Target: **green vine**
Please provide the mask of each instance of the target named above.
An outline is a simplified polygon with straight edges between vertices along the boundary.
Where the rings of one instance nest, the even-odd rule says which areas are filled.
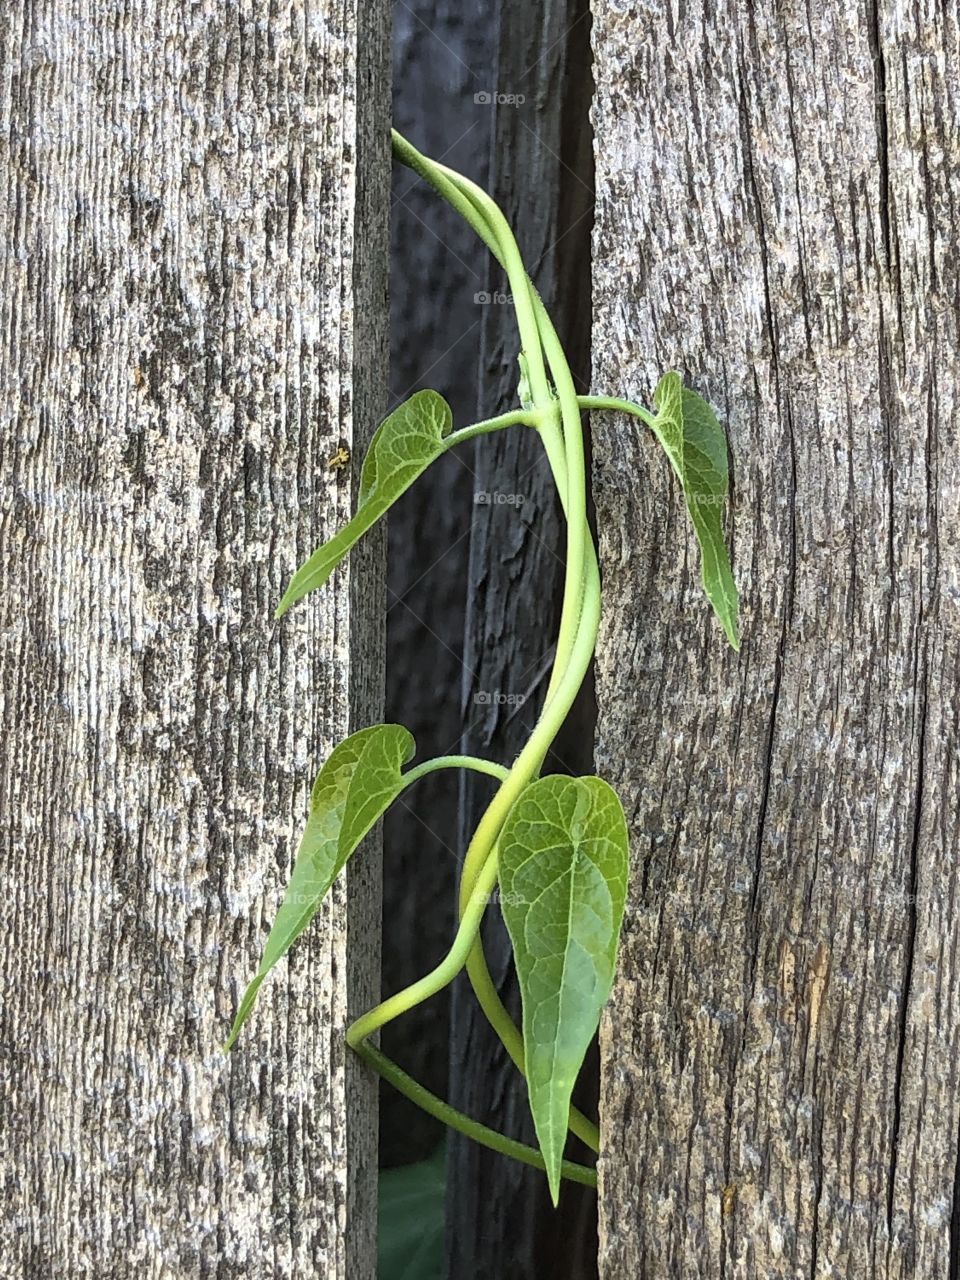
[[[701,551],[704,590],[734,648],[738,647],[737,594],[722,533],[722,510],[728,491],[726,442],[713,411],[672,372],[662,378],[654,395],[655,413],[621,399],[577,395],[562,345],[524,266],[513,233],[496,203],[470,180],[427,158],[394,131],[393,155],[429,183],[475,231],[508,276],[520,339],[518,409],[454,431],[449,406],[437,392],[420,390],[379,426],[362,466],[356,513],[343,530],[318,548],[291,579],[276,616],[323,584],[353,545],[438,456],[480,434],[517,426],[538,432],[566,519],[564,598],[553,669],[538,720],[526,745],[510,767],[468,756],[445,756],[405,769],[415,750],[412,736],[399,725],[379,725],[354,733],[334,750],[315,780],[308,819],[289,884],[265,945],[259,970],[243,996],[226,1046],[232,1048],[265,977],[305,928],[347,860],[394,800],[423,776],[444,768],[472,769],[496,779],[499,784],[469,843],[460,882],[458,930],[448,954],[430,973],[361,1017],[346,1031],[347,1044],[379,1074],[424,1110],[478,1142],[545,1171],[556,1204],[561,1178],[596,1186],[595,1170],[563,1158],[568,1130],[598,1153],[601,1141],[595,1124],[570,1104],[574,1084],[612,984],[628,874],[627,826],[620,801],[607,783],[595,777],[540,776],[544,760],[576,697],[595,651],[602,593],[596,551],[587,521],[582,413],[614,410],[640,418],[661,444],[680,483]],[[464,968],[485,1015],[526,1081],[539,1150],[520,1144],[467,1117],[424,1089],[371,1043],[378,1030],[439,992]],[[522,995],[522,1032],[499,1000],[484,957],[479,926],[496,889],[510,937]]]

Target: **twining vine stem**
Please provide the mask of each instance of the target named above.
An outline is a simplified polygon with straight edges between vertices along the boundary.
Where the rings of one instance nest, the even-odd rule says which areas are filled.
[[[446,959],[429,975],[383,1003],[351,1026],[347,1039],[358,1050],[369,1035],[446,986],[464,966],[486,1017],[519,1070],[524,1072],[523,1039],[499,998],[486,965],[479,930],[485,902],[477,904],[476,893],[487,894],[496,880],[496,839],[510,810],[525,787],[534,780],[581,687],[595,649],[600,613],[600,583],[596,555],[587,521],[585,468],[580,405],[565,354],[543,305],[525,271],[513,233],[495,202],[473,183],[444,166],[431,162],[395,131],[392,136],[395,156],[427,180],[470,224],[508,273],[534,407],[525,411],[524,421],[540,433],[567,518],[567,549],[564,600],[552,674],[541,715],[528,742],[510,770],[506,772],[467,849],[462,872],[459,897],[460,931]],[[508,1155],[505,1137],[485,1128],[478,1135],[474,1121],[447,1107],[447,1124]],[[572,1107],[570,1127],[593,1151],[599,1151],[598,1127]],[[592,1171],[576,1166],[579,1180],[594,1181]],[[557,393],[551,388],[544,363],[545,354]],[[409,1089],[394,1078],[391,1082],[409,1095]],[[383,1057],[370,1064],[382,1069]],[[532,1163],[541,1159],[530,1149]]]

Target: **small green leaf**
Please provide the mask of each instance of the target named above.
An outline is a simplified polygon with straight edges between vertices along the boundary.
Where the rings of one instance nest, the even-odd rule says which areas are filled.
[[[451,409],[436,391],[422,390],[417,392],[390,414],[379,427],[372,440],[363,464],[356,512],[348,524],[333,537],[319,546],[293,576],[275,613],[279,619],[293,603],[325,583],[336,566],[361,537],[444,450],[444,442],[452,427]]]
[[[671,371],[662,378],[655,392],[655,402],[658,412],[650,425],[668,456],[683,489],[689,514],[701,549],[703,586],[708,599],[722,624],[730,644],[735,650],[739,650],[738,615],[738,595],[723,537],[722,509],[728,494],[728,471],[726,443],[723,431],[712,409],[699,395],[683,386],[679,374]]]
[[[332,752],[318,775],[312,792],[311,809],[287,889],[265,945],[259,969],[245,991],[225,1048],[230,1050],[250,1013],[263,980],[311,920],[340,871],[365,836],[404,787],[401,768],[414,753],[414,737],[399,725],[379,725],[354,733]]]
[[[628,862],[628,837],[622,806],[614,790],[601,779],[552,776],[535,781],[524,791],[509,814],[499,840],[501,908],[511,938],[522,997],[524,1052],[530,1106],[555,1205],[559,1194],[560,1171],[568,1125],[572,1089],[611,988],[625,899]]]

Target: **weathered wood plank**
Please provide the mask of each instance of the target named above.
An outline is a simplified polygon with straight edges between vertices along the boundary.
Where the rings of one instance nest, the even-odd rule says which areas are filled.
[[[348,1069],[341,1037],[349,1006],[371,1001],[377,984],[378,867],[371,847],[273,984],[233,1057],[219,1050],[289,868],[314,770],[339,736],[378,713],[383,609],[376,543],[337,582],[274,629],[270,616],[286,574],[352,504],[351,474],[328,471],[325,460],[341,441],[358,453],[384,404],[387,135],[386,5],[342,0],[177,4],[167,0],[48,2],[8,4],[0,15],[0,485],[0,827],[8,891],[2,896],[2,1030],[3,1276],[366,1276],[374,1274],[375,1096],[369,1079]]]
[[[939,1278],[959,1274],[957,1180],[960,1043],[956,683],[958,668],[958,327],[960,54],[956,5],[655,5],[596,2],[596,181],[594,386],[647,398],[661,369],[680,366],[730,425],[735,496],[730,524],[744,606],[744,652],[730,654],[700,598],[696,557],[676,492],[655,447],[622,418],[595,426],[596,488],[606,603],[598,670],[600,767],[621,790],[633,828],[634,871],[620,973],[603,1036],[601,1275]]]
[[[592,204],[590,136],[586,126],[590,92],[588,6],[576,0],[538,6],[504,5],[500,9],[496,67],[481,88],[505,99],[497,106],[490,188],[514,227],[531,274],[551,310],[576,375],[585,376],[589,360],[589,243]],[[464,750],[510,763],[527,741],[543,700],[562,601],[565,530],[540,440],[531,432],[509,430],[479,439],[473,461],[475,491],[491,500],[477,504],[470,540],[470,589],[464,657]],[[565,1185],[560,1211],[552,1209],[543,1175],[453,1135],[450,1146],[447,1228],[449,1276],[563,1277],[570,1280],[595,1274],[596,1198],[592,1191]],[[487,1024],[465,979],[455,985],[450,1093],[458,1107],[514,1137],[534,1141],[525,1084]],[[495,268],[484,291],[491,300],[482,307],[481,413],[490,415],[516,406],[518,335],[505,277]],[[548,762],[550,771],[582,773],[590,771],[593,713],[589,690]],[[485,930],[489,967],[505,1002],[519,1020],[520,1006],[509,940],[498,913],[491,913]],[[492,791],[487,781],[467,774],[462,781],[464,847]]]

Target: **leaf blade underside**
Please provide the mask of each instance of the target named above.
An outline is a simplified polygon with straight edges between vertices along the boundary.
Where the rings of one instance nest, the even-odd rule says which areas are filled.
[[[722,511],[728,496],[729,480],[726,439],[714,412],[703,398],[684,386],[678,373],[670,372],[659,381],[654,397],[657,413],[650,425],[665,452],[682,487],[689,515],[700,547],[703,587],[708,600],[721,623],[731,647],[739,651],[738,595],[723,534]]]

